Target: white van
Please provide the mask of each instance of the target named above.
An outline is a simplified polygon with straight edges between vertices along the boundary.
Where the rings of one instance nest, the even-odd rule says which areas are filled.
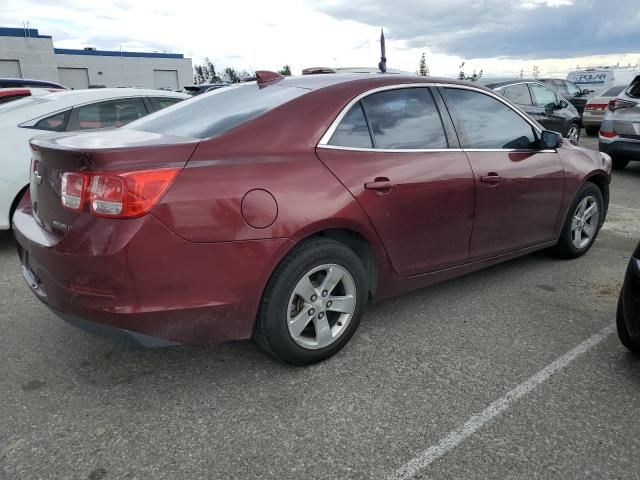
[[[626,67],[612,66],[590,67],[569,72],[566,79],[572,82],[582,89],[587,89],[592,92],[601,91],[613,85],[628,85],[640,72],[640,67],[638,65]]]

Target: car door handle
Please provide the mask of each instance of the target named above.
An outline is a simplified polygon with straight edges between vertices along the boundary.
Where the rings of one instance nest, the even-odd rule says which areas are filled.
[[[379,177],[374,180],[375,181],[365,183],[364,185],[365,189],[370,190],[389,191],[397,185],[391,181],[387,178]]]
[[[504,181],[504,178],[495,173],[489,173],[489,174],[485,176],[481,176],[480,179],[481,182],[490,183],[499,183]]]

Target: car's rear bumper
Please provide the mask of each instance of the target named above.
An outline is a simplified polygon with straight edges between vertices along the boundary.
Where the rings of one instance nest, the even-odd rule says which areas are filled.
[[[587,111],[585,111],[582,117],[582,125],[585,127],[599,127],[601,124],[605,114],[593,114]]]
[[[625,158],[632,160],[640,160],[640,142],[636,142],[620,140],[604,141],[600,137],[599,146],[599,151],[611,155],[612,157]]]
[[[272,270],[289,248],[291,241],[286,239],[209,243],[188,242],[175,235],[151,215],[132,220],[92,219],[95,229],[83,225],[78,233],[70,231],[58,242],[36,222],[28,207],[20,206],[14,217],[14,228],[25,279],[36,296],[59,315],[72,323],[100,333],[125,337],[147,346],[208,343],[247,338],[251,335],[262,292]]]
[[[634,256],[631,260],[627,269],[625,279],[621,293],[621,299],[624,316],[624,320],[627,327],[627,331],[634,342],[640,343],[640,259]],[[639,257],[640,252],[637,252]]]

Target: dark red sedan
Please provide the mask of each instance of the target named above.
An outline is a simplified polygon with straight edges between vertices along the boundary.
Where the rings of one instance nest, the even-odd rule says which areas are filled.
[[[503,97],[475,84],[442,79],[391,75],[323,75],[286,78],[260,71],[257,82],[218,89],[112,131],[40,137],[32,141],[33,159],[30,193],[24,198],[13,219],[25,278],[36,296],[60,316],[83,328],[127,337],[149,346],[214,342],[253,337],[268,352],[285,363],[306,364],[326,359],[343,347],[355,331],[370,299],[383,299],[552,246],[561,257],[579,257],[592,246],[607,212],[611,164],[609,156],[582,148],[543,128]]]

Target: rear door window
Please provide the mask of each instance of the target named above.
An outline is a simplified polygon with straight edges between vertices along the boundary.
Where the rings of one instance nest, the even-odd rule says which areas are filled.
[[[373,144],[371,138],[369,129],[360,102],[357,102],[344,117],[336,129],[329,142],[330,145],[354,148],[373,148]]]
[[[100,128],[109,128],[121,126],[143,117],[149,114],[142,98],[123,99],[113,100],[87,105],[77,108],[77,117],[76,121],[77,125],[73,126],[79,130],[84,130]]]
[[[532,106],[532,101],[531,96],[527,85],[523,83],[523,84],[510,85],[510,86],[505,87],[500,91],[503,95],[514,103],[519,105]]]
[[[463,149],[538,149],[537,140],[532,126],[510,107],[489,95],[477,91],[455,88],[443,88],[444,95],[447,106],[452,115]]]
[[[426,88],[404,88],[395,90],[389,90],[367,96],[361,101],[370,127],[375,148],[384,149],[445,149],[449,147],[441,118],[430,91]]]
[[[71,110],[66,110],[68,111],[60,112],[40,120],[31,128],[42,130],[56,132],[61,132],[65,130],[70,111]]]
[[[156,111],[161,110],[168,107],[176,104],[184,100],[179,98],[165,97],[150,97],[151,102]]]

